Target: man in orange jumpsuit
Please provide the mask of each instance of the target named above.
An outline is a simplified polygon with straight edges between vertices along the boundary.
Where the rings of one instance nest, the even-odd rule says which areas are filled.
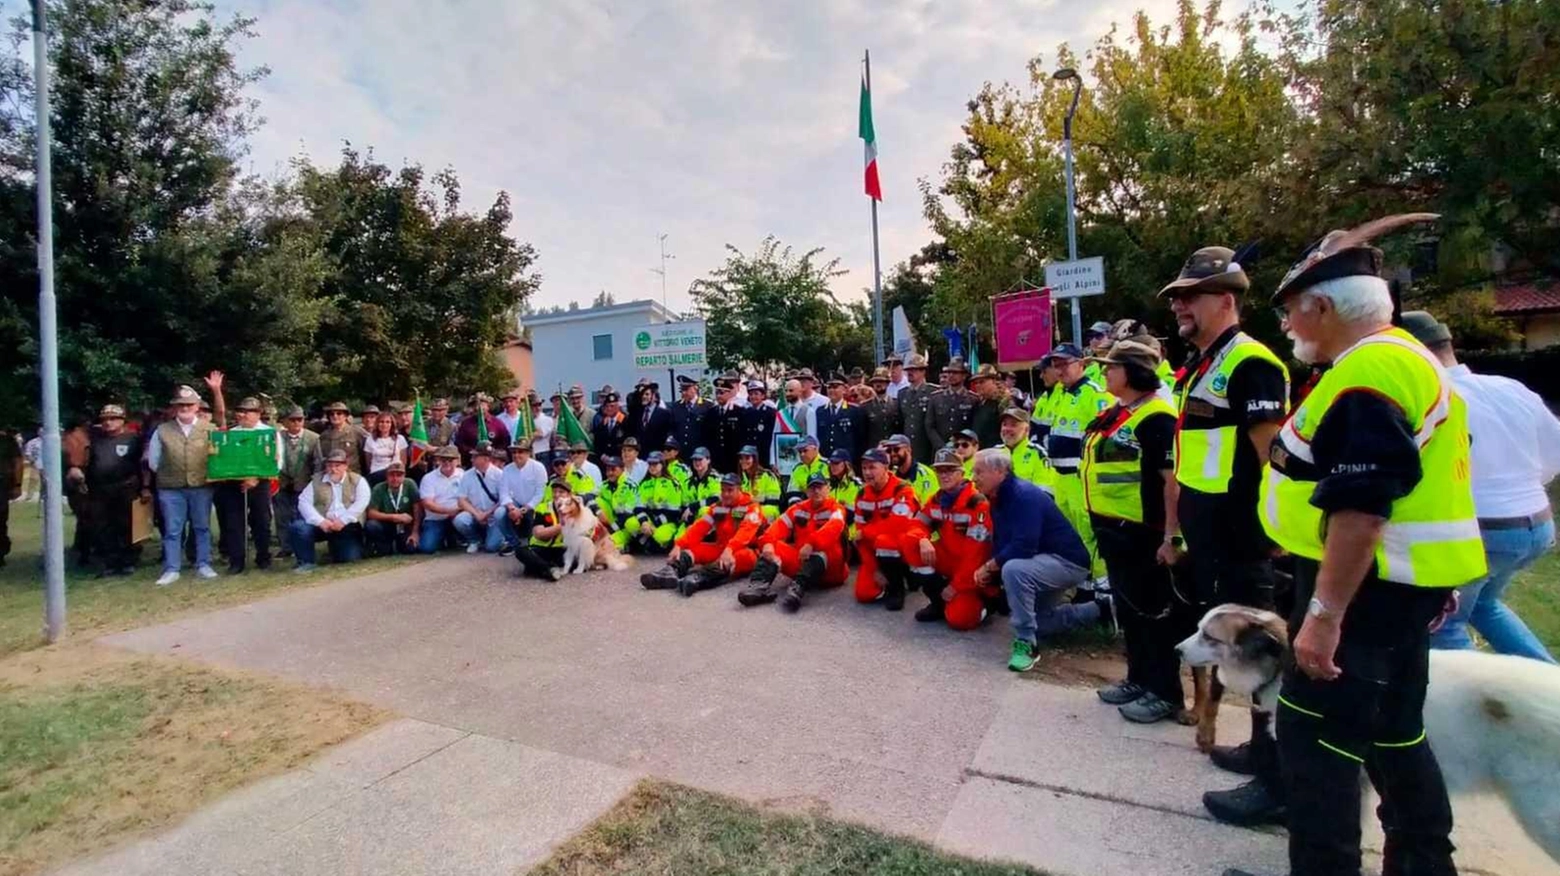
[[[1000,597],[1001,588],[993,586],[981,586],[974,581],[974,573],[991,555],[991,526],[989,502],[964,475],[962,461],[953,450],[945,448],[937,452],[933,466],[941,489],[920,509],[917,520],[929,533],[917,545],[917,558],[910,571],[912,583],[928,597],[929,604],[915,613],[915,620],[922,622],[945,620],[952,629],[964,631],[976,628],[984,618],[987,604]]]
[[[859,533],[857,547],[861,562],[855,587],[857,602],[868,603],[881,599],[888,611],[902,611],[910,562],[918,558],[918,543],[928,533],[916,519],[920,506],[911,485],[893,474],[889,468],[889,458],[882,450],[873,448],[861,456],[861,470],[864,483],[857,498],[855,515]],[[882,583],[877,580],[881,571]]]
[[[843,584],[848,572],[842,539],[846,524],[846,511],[831,495],[829,475],[816,471],[806,481],[806,499],[792,505],[770,525],[759,541],[760,555],[747,587],[737,597],[742,606],[762,605],[779,598],[781,608],[792,613],[800,608],[805,590]],[[778,594],[774,583],[781,572],[793,580],[783,595]]]
[[[696,519],[676,541],[666,564],[661,569],[641,576],[641,584],[647,589],[676,589],[685,597],[749,573],[756,566],[757,556],[753,546],[764,523],[761,505],[741,489],[740,474],[730,473],[721,477],[719,502],[701,509]]]

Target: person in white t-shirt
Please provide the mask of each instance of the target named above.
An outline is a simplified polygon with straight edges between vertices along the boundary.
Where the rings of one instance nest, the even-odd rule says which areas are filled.
[[[553,436],[556,429],[556,419],[543,411],[541,398],[535,390],[528,392],[528,402],[531,407],[534,431],[532,438],[533,458],[545,464],[550,457]]]
[[[464,474],[459,465],[459,450],[449,444],[433,453],[438,467],[424,475],[419,485],[419,495],[424,508],[424,517],[420,533],[419,552],[433,553],[439,550],[453,531],[453,519],[461,510],[459,502],[461,480]]]
[[[543,499],[548,477],[546,467],[533,458],[532,446],[528,443],[515,442],[510,448],[511,460],[502,470],[500,497],[500,524],[506,544],[500,551],[501,555],[509,553],[529,539],[535,522],[535,511]]]
[[[903,360],[897,355],[891,355],[885,363],[889,370],[889,382],[886,389],[886,394],[889,399],[896,399],[900,390],[909,386],[910,382],[904,368]]]
[[[394,417],[385,415],[377,418],[373,432],[365,436],[362,446],[364,454],[369,463],[367,479],[372,487],[384,482],[390,463],[400,461],[404,466],[407,462],[408,444],[404,436],[398,434]]]
[[[639,457],[640,445],[637,437],[631,436],[624,440],[621,450],[621,458],[625,473],[630,483],[636,486],[644,479],[648,472],[648,463]]]

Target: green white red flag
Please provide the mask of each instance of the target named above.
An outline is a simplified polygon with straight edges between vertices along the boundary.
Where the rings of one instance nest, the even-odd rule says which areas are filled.
[[[415,400],[412,421],[407,438],[410,447],[408,466],[415,466],[428,450],[428,436],[424,419],[424,413],[419,394]]]
[[[866,72],[863,71],[860,94],[859,109],[859,135],[864,143],[864,192],[875,201],[882,201],[882,192],[878,169],[876,140],[872,114],[870,91]]]

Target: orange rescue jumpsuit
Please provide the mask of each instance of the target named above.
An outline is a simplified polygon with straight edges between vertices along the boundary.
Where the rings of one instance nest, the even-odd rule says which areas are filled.
[[[839,585],[845,582],[848,573],[842,538],[845,528],[845,509],[833,497],[826,497],[817,508],[809,498],[795,503],[771,523],[759,542],[759,546],[772,545],[781,570],[786,575],[794,578],[800,570],[801,560],[797,551],[804,545],[811,545],[815,553],[825,559],[824,585]]]
[[[717,504],[703,508],[693,523],[675,541],[676,546],[687,550],[692,554],[694,565],[699,566],[714,564],[728,547],[734,554],[735,565],[730,574],[735,578],[752,572],[758,558],[753,545],[761,530],[764,519],[760,504],[743,492],[734,505]]]
[[[965,482],[947,508],[942,502],[947,492],[940,491],[930,498],[917,517],[918,522],[934,535],[935,561],[933,566],[923,565],[917,545],[911,567],[912,574],[941,576],[954,591],[954,597],[944,605],[944,616],[949,626],[956,630],[971,630],[980,625],[986,600],[1000,594],[1000,588],[993,586],[982,587],[975,582],[973,573],[992,556],[990,502],[971,483]]]
[[[911,485],[891,473],[882,490],[875,490],[869,485],[863,485],[856,501],[855,513],[859,534],[857,545],[860,563],[854,591],[857,602],[870,603],[882,597],[883,589],[875,580],[880,558],[902,558],[907,565],[918,564],[918,541],[927,535],[926,529],[915,519],[920,507]]]

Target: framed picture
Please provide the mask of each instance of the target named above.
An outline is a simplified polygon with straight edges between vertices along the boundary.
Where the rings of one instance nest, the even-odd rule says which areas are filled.
[[[804,436],[800,434],[776,434],[774,438],[775,444],[774,452],[775,468],[780,479],[784,482],[800,462],[798,448],[800,442]]]

